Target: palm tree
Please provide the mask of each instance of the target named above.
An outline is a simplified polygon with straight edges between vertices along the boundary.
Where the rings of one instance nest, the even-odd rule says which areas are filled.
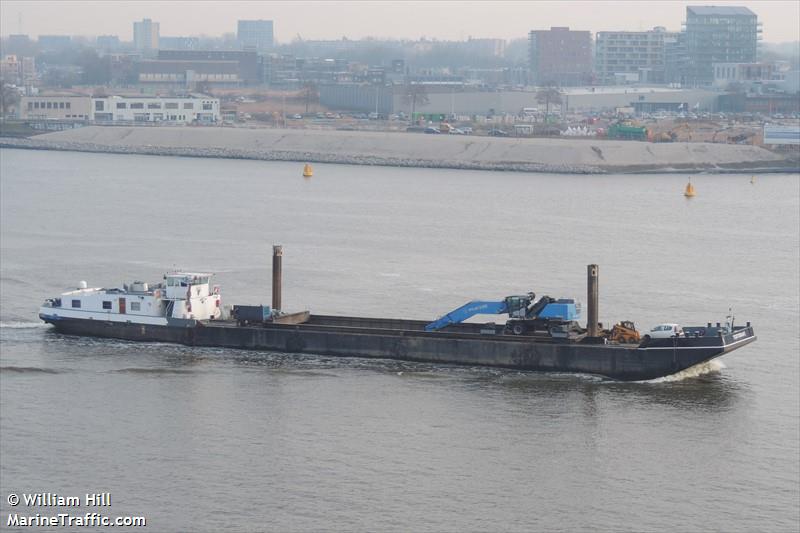
[[[549,121],[550,104],[562,104],[561,92],[556,86],[547,86],[538,90],[536,94],[536,99],[538,103],[546,105],[545,123],[546,125]]]

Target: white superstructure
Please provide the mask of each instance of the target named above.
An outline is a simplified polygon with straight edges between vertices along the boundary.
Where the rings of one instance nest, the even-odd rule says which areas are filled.
[[[81,282],[78,288],[62,293],[61,297],[47,300],[40,309],[39,314],[42,319],[49,322],[65,319],[80,319],[141,324],[166,325],[172,320],[178,319],[189,320],[212,320],[221,318],[221,299],[219,287],[210,285],[212,274],[206,273],[174,272],[165,275],[162,282],[153,285],[137,281],[119,288],[110,289],[100,288],[88,288],[85,282]]]
[[[220,121],[220,99],[203,96],[199,97],[155,97],[141,96],[137,97],[119,96],[108,96],[106,97],[92,97],[91,102],[91,119],[97,122],[169,122],[190,124],[195,123],[212,124]]]

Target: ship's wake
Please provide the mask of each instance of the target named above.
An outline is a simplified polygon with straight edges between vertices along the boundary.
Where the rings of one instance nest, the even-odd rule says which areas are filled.
[[[644,381],[646,383],[665,383],[681,381],[687,379],[699,377],[711,373],[716,373],[727,367],[720,359],[712,359],[712,360],[701,363],[674,374],[667,376],[650,380]]]
[[[0,321],[0,329],[24,329],[45,328],[49,326],[48,324],[41,321],[36,322],[20,321]]]

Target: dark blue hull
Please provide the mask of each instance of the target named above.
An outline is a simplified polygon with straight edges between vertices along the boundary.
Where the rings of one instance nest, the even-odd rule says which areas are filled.
[[[481,334],[479,325],[464,324],[438,332],[424,332],[425,322],[419,321],[346,317],[313,316],[308,323],[296,325],[270,324],[242,328],[231,321],[188,322],[185,326],[160,326],[73,319],[50,320],[41,316],[61,333],[142,341],[181,343],[186,345],[318,354],[331,356],[380,358],[422,362],[499,367],[519,370],[595,374],[618,380],[647,380],[670,375],[720,356],[756,340],[752,327],[739,327],[729,333],[719,331],[699,337],[685,337],[650,341],[639,346],[631,345],[562,341],[544,337]]]

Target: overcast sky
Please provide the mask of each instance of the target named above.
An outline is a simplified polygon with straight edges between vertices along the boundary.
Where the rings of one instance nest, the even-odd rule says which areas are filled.
[[[288,43],[299,35],[304,39],[339,39],[344,36],[353,39],[368,37],[389,38],[460,40],[471,36],[508,39],[525,38],[530,30],[561,26],[594,32],[612,30],[646,30],[658,25],[677,31],[684,19],[686,5],[709,5],[713,2],[672,0],[664,1],[523,1],[352,1],[296,2],[276,1],[140,1],[0,0],[0,32],[4,36],[14,33],[25,33],[31,36],[44,34],[95,35],[117,35],[124,41],[132,41],[132,22],[147,17],[160,22],[160,34],[167,36],[209,35],[216,36],[236,31],[237,19],[270,19],[274,21],[275,37],[278,42]],[[744,5],[754,11],[763,25],[764,42],[800,41],[800,3],[796,0],[722,1],[714,5]]]

